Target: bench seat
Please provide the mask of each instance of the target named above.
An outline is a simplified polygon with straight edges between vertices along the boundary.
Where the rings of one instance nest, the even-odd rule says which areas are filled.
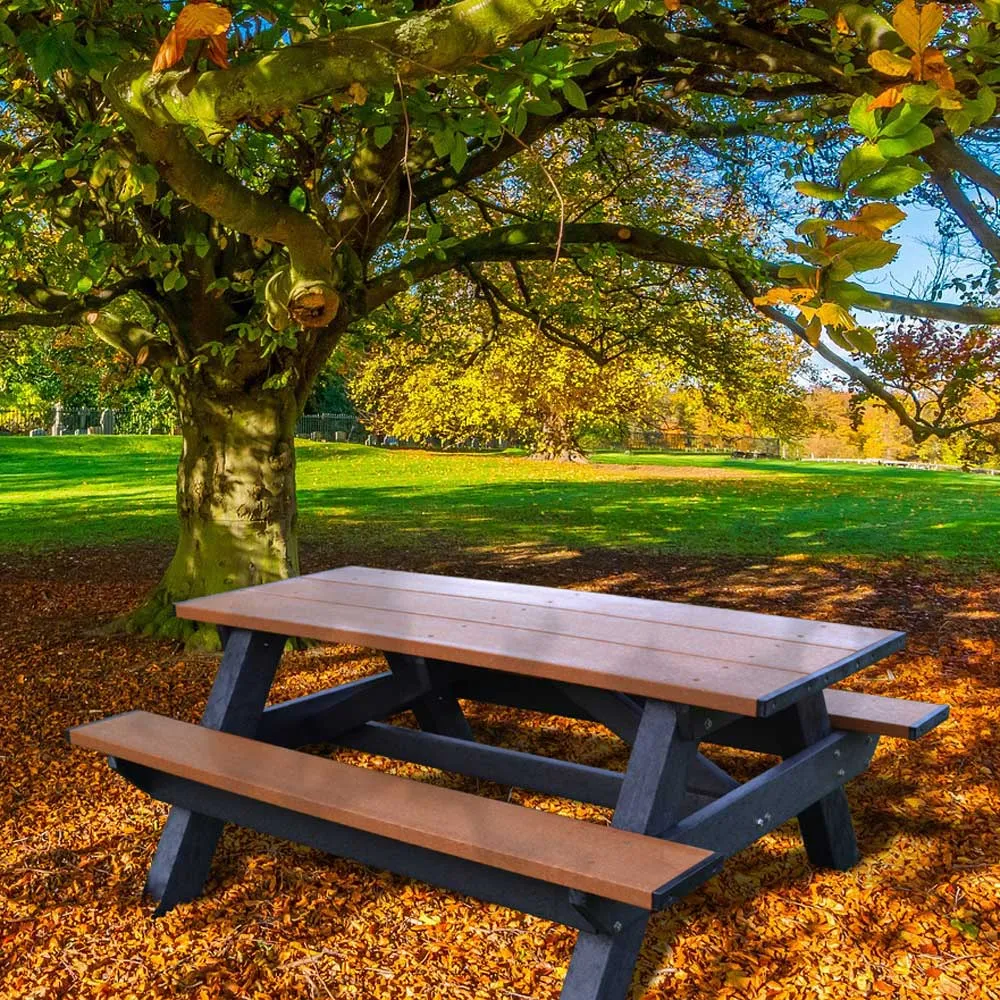
[[[372,834],[515,873],[646,910],[660,909],[679,886],[692,887],[716,870],[720,859],[710,851],[452,790],[279,747],[138,710],[71,729],[70,743],[186,780]]]
[[[935,704],[842,690],[829,689],[823,692],[832,727],[838,729],[915,740],[921,737],[948,718],[949,708],[948,704]]]

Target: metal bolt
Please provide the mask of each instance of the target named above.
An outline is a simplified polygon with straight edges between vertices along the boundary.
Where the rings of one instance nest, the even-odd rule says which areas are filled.
[[[764,817],[765,821],[770,822],[772,818],[771,814],[769,813],[765,813]]]
[[[710,730],[713,726],[713,720],[710,718],[706,718],[704,721],[704,728],[706,731]]]
[[[838,749],[834,749],[834,754],[835,758],[839,758],[841,755],[841,751]]]
[[[621,921],[615,921],[613,925],[613,929],[615,933],[619,933],[623,930],[623,925]]]
[[[844,777],[846,773],[844,769],[842,768],[840,769],[839,769],[837,773],[839,777]]]
[[[763,827],[765,823],[764,819],[762,818],[757,818],[756,823],[759,827]]]

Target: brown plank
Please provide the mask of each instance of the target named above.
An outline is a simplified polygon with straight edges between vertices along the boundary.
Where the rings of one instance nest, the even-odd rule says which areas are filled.
[[[809,674],[854,651],[844,648],[720,631],[710,631],[683,626],[530,604],[373,586],[361,586],[309,575],[265,585],[270,595],[477,623],[516,627],[538,632],[602,640],[633,646],[789,670]]]
[[[946,719],[949,713],[949,705],[921,702],[842,690],[828,689],[824,695],[832,726],[837,729],[876,734],[905,739],[917,739]]]
[[[720,631],[858,650],[899,635],[895,631],[744,611],[583,591],[351,566],[310,574],[316,578],[444,595],[448,594],[537,605],[712,631]]]
[[[78,727],[70,732],[71,743],[243,796],[375,834],[649,909],[656,890],[710,859],[712,852],[490,799],[284,749],[145,712],[134,712]]]
[[[795,672],[581,638],[480,623],[470,623],[387,611],[279,597],[265,586],[225,593],[177,604],[177,615],[205,622],[364,646],[592,686],[713,709],[749,715],[768,714],[776,691],[785,695],[806,683],[809,675]]]

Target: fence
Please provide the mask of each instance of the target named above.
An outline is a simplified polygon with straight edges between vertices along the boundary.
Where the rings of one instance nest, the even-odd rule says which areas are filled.
[[[57,405],[52,407],[35,409],[29,411],[16,409],[0,410],[0,435],[22,435],[35,436],[103,434],[163,434],[172,432],[175,420],[169,415],[139,410],[115,410],[108,408],[86,407],[68,408]]]
[[[58,405],[30,411],[0,409],[0,435],[169,434],[175,432],[176,421],[173,416],[162,412],[88,407],[69,408]],[[585,436],[584,447],[590,451],[656,452],[678,452],[702,454],[730,454],[747,457],[788,457],[788,446],[778,439],[743,436],[701,435],[679,431],[664,431],[632,428],[614,436]],[[347,413],[322,413],[301,415],[295,429],[295,436],[315,440],[352,442],[391,447],[421,447],[433,450],[490,451],[523,445],[525,441],[516,434],[502,438],[474,436],[462,441],[447,441],[435,436],[413,441],[372,434],[358,415]]]

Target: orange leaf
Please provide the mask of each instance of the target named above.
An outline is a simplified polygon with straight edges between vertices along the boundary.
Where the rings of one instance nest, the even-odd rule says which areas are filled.
[[[892,108],[902,101],[902,87],[898,86],[892,86],[883,92],[868,105],[869,111],[881,108]]]
[[[183,55],[187,40],[175,28],[170,31],[159,48],[153,63],[152,73],[162,73],[177,63]]]
[[[207,56],[209,60],[222,69],[229,69],[228,56],[228,45],[226,37],[220,34],[212,37],[208,40],[207,47]]]
[[[920,75],[916,78],[936,82],[941,89],[954,90],[956,85],[951,71],[942,53],[937,48],[930,48],[921,54],[920,63]]]
[[[178,16],[175,29],[189,39],[208,38],[226,33],[231,23],[231,15],[229,11],[213,3],[200,2],[186,5]]]
[[[681,0],[663,0],[665,10],[669,12],[675,12],[679,10],[681,6]]]
[[[182,57],[188,41],[195,39],[214,39],[218,37],[223,39],[223,46],[209,44],[208,55],[211,60],[224,68],[228,66],[224,36],[231,23],[230,11],[211,2],[194,2],[182,8],[175,24],[158,50],[152,69],[154,73],[162,72],[177,63]]]

